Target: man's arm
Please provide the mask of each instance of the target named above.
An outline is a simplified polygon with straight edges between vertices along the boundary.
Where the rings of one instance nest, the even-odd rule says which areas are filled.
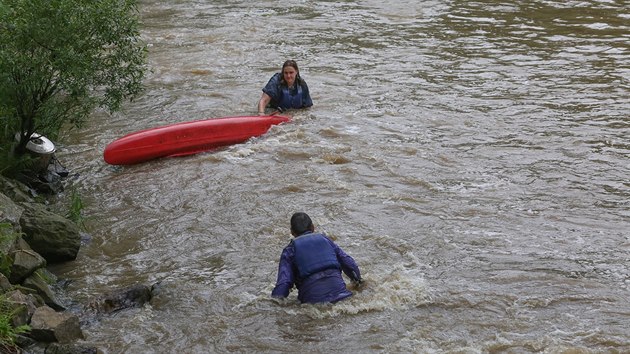
[[[277,298],[284,298],[288,296],[290,292],[294,285],[295,280],[294,275],[292,264],[292,255],[288,247],[283,250],[280,260],[278,268],[278,274],[276,284],[272,292],[271,296]]]
[[[360,270],[358,266],[353,258],[347,254],[338,246],[333,242],[329,240],[333,246],[334,249],[341,266],[343,272],[353,281],[358,282],[362,282]]]

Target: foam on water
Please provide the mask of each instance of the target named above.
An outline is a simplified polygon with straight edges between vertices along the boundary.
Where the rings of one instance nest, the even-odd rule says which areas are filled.
[[[99,323],[89,338],[110,347],[111,352],[291,352],[299,348],[306,352],[521,352],[628,352],[628,218],[628,88],[627,11],[619,1],[523,1],[516,5],[487,2],[419,1],[282,2],[272,1],[143,2],[140,6],[152,73],[147,78],[147,92],[115,115],[97,114],[84,129],[75,130],[58,157],[80,175],[73,180],[84,198],[92,239],[60,276],[73,279],[72,296],[89,297],[114,286],[165,278],[165,292],[154,300],[151,321],[128,321],[125,313]],[[186,120],[255,113],[261,88],[285,59],[297,59],[314,101],[312,109],[292,113],[292,122],[272,127],[266,135],[241,144],[185,158],[159,160],[137,166],[109,167],[101,160],[104,146],[122,134],[154,126]],[[297,208],[308,212],[325,232],[337,233],[336,242],[357,260],[367,283],[350,298],[333,305],[300,305],[294,292],[284,302],[270,299],[280,251],[287,241],[287,220]]]
[[[352,297],[334,304],[300,304],[297,299],[297,289],[294,288],[287,299],[276,299],[270,300],[280,306],[288,315],[297,315],[320,319],[370,312],[387,311],[402,311],[425,305],[432,301],[431,290],[417,264],[417,260],[414,254],[405,250],[400,263],[384,269],[377,269],[363,274],[363,282],[359,287],[346,280],[348,287],[353,293]],[[257,294],[244,292],[239,294],[240,302],[232,309],[236,310],[251,306],[258,306],[262,303],[269,301],[273,284],[270,285]]]

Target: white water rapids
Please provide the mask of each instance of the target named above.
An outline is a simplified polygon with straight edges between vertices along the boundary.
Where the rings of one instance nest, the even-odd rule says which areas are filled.
[[[149,73],[146,92],[113,116],[97,112],[85,128],[70,133],[57,155],[74,174],[68,190],[76,187],[83,199],[91,241],[83,246],[77,261],[54,268],[56,275],[72,280],[68,294],[80,303],[113,288],[162,281],[162,290],[149,305],[108,316],[85,327],[87,340],[109,353],[304,352],[495,353],[630,352],[630,256],[630,47],[630,13],[624,1],[564,1],[484,2],[448,1],[146,1],[140,3],[143,39],[149,44]],[[106,144],[130,132],[166,124],[212,117],[255,114],[262,86],[287,58],[297,60],[316,105],[310,110],[293,112],[293,122],[272,128],[265,136],[217,151],[123,167],[108,166],[101,156]],[[358,261],[368,285],[348,300],[332,306],[299,305],[294,295],[281,303],[270,299],[281,249],[289,242],[288,221],[294,211],[304,211],[348,253]]]

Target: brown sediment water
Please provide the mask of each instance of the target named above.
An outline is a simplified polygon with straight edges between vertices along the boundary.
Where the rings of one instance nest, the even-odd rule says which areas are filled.
[[[85,128],[71,132],[56,154],[77,177],[71,180],[83,198],[91,242],[83,246],[76,262],[55,268],[58,275],[72,280],[68,293],[80,301],[117,287],[161,281],[161,291],[148,306],[112,315],[85,328],[87,339],[109,353],[312,352],[442,352],[630,352],[630,306],[628,302],[630,283],[630,116],[630,11],[619,1],[522,1],[517,3],[449,1],[141,1],[142,36],[149,46],[149,73],[146,92],[113,116],[96,112]],[[296,59],[316,105],[309,110],[291,112],[293,122],[272,128],[265,136],[212,152],[121,167],[107,165],[102,158],[103,148],[116,138],[141,129],[202,118],[255,114],[262,87],[286,59]],[[367,285],[350,299],[332,306],[298,305],[294,292],[284,303],[270,300],[280,253],[289,240],[288,220],[295,211],[304,211],[360,264]]]

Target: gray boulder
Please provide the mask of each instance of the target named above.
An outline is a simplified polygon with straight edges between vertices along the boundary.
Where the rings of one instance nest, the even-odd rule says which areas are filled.
[[[51,288],[51,285],[55,283],[57,279],[55,276],[44,268],[40,268],[33,273],[33,274],[23,281],[22,286],[25,288],[30,289],[36,294],[41,297],[45,304],[56,310],[60,311],[66,309]]]
[[[85,338],[80,327],[80,322],[78,316],[65,312],[58,312],[47,306],[43,306],[36,309],[31,319],[31,329],[30,336],[38,342],[52,342],[67,343]]]
[[[0,219],[0,235],[3,235],[0,238],[0,272],[6,276],[10,276],[11,266],[13,263],[13,253],[15,249],[17,243],[20,238],[20,234],[8,223]]]
[[[7,292],[12,289],[13,286],[12,285],[4,274],[0,273],[0,293],[4,293]]]
[[[25,294],[18,290],[14,290],[5,294],[10,312],[12,315],[11,321],[14,328],[28,323],[37,308],[38,303],[34,296]]]
[[[18,249],[12,253],[13,262],[10,274],[9,279],[12,284],[19,284],[32,274],[38,269],[46,266],[46,260],[33,250],[28,250]]]
[[[33,202],[34,200],[32,196],[33,192],[30,188],[23,184],[11,179],[5,178],[7,177],[0,176],[0,192],[14,201],[19,202]]]
[[[57,214],[48,211],[44,205],[36,203],[22,203],[24,210],[20,222],[24,235],[23,237],[33,250],[40,254],[49,263],[54,263],[75,260],[78,253],[81,241],[80,229],[75,223]]]
[[[0,223],[8,223],[15,228],[19,228],[19,221],[24,209],[4,194],[0,192]]]

